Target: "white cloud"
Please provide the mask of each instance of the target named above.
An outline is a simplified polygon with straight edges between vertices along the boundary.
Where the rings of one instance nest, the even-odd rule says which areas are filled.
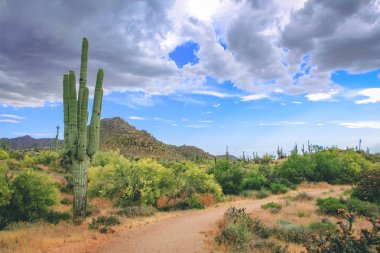
[[[145,118],[138,116],[129,116],[128,119],[135,120],[144,120]]]
[[[249,95],[240,97],[241,101],[247,102],[248,101],[252,101],[259,100],[263,99],[268,98],[268,95],[264,94],[251,94],[253,95]]]
[[[355,101],[356,104],[362,104],[375,103],[380,102],[380,88],[368,88],[370,89],[365,89],[358,92],[357,95],[365,96],[369,98],[366,99],[363,99]]]
[[[15,119],[23,119],[25,118],[20,116],[9,114],[0,114],[0,117],[10,118]]]
[[[317,101],[332,100],[333,96],[338,93],[337,92],[336,90],[331,90],[330,92],[326,93],[314,93],[306,95],[306,98],[309,98],[307,99],[314,102]]]
[[[216,91],[204,90],[196,90],[191,93],[195,94],[206,95],[213,96],[221,98],[235,97],[236,95],[225,93],[220,92]]]
[[[197,122],[202,123],[213,123],[213,121],[209,120],[200,120]]]
[[[290,103],[297,104],[302,104],[302,102],[297,101],[293,101]]]
[[[19,123],[21,122],[16,120],[10,119],[0,119],[0,122],[13,123]]]
[[[215,104],[212,106],[216,108],[220,107],[220,104]]]
[[[348,128],[357,129],[367,128],[372,129],[380,129],[380,121],[357,121],[355,122],[346,122],[338,123],[342,126],[344,126]]]

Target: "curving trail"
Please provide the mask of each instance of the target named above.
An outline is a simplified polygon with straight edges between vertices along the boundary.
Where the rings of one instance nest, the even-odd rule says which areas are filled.
[[[229,206],[245,207],[248,213],[261,208],[261,204],[278,199],[286,195],[277,195],[261,200],[255,200],[251,199],[220,204],[200,211],[195,211],[185,212],[177,217],[161,220],[151,224],[144,225],[132,231],[124,231],[119,236],[104,243],[91,250],[91,252],[102,253],[120,253],[124,252],[133,253],[172,253],[176,252],[181,253],[195,253],[211,252],[207,248],[205,243],[206,235],[205,231],[222,218],[225,211]],[[333,189],[336,191],[342,191],[342,186],[329,186],[328,188],[310,189],[300,189],[315,196],[320,195],[328,189]],[[294,191],[289,194],[293,195],[297,192]],[[344,189],[348,189],[346,186]]]

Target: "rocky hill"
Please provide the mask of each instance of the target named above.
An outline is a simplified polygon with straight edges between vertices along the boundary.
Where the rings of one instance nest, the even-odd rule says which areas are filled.
[[[178,147],[173,145],[169,145],[157,140],[156,138],[146,131],[137,129],[124,120],[118,117],[101,120],[100,135],[100,150],[105,151],[109,151],[119,149],[121,154],[127,157],[147,157],[172,160],[182,160],[213,159],[213,156],[199,148],[192,146],[182,146]]]

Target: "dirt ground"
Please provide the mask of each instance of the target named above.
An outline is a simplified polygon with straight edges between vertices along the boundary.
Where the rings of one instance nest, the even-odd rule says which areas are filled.
[[[319,184],[317,185],[301,185],[296,191],[292,191],[281,195],[274,195],[264,199],[259,200],[255,199],[247,199],[221,203],[203,210],[195,210],[182,212],[168,213],[160,213],[153,217],[139,219],[132,224],[124,223],[115,234],[104,236],[97,236],[93,239],[82,242],[67,243],[61,247],[49,250],[47,252],[61,253],[65,252],[86,252],[109,253],[123,252],[134,253],[172,253],[176,252],[187,253],[193,253],[214,252],[213,246],[210,243],[211,239],[210,236],[215,229],[215,225],[222,217],[227,208],[231,206],[240,207],[245,207],[247,212],[255,215],[261,217],[261,215],[267,216],[264,220],[275,220],[279,217],[270,217],[266,210],[261,209],[262,204],[272,201],[276,202],[283,201],[284,197],[294,195],[301,191],[306,192],[313,196],[325,196],[338,195],[350,187],[346,186],[333,186],[325,184]],[[281,217],[281,213],[276,216]],[[301,204],[298,208],[302,209]]]

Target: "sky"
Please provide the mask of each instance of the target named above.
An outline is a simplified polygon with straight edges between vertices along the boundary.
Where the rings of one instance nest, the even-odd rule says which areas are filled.
[[[61,139],[63,130],[62,75],[74,69],[79,77],[81,41],[84,36],[89,40],[88,86],[92,95],[98,67],[104,69],[104,92],[102,118],[119,116],[138,128],[146,130],[163,142],[176,145],[195,145],[213,154],[224,154],[227,145],[231,154],[273,153],[280,145],[287,153],[297,142],[299,146],[308,142],[324,146],[355,147],[361,138],[363,147],[368,147],[373,152],[380,152],[380,0],[374,0],[305,0],[172,0],[168,1],[152,0],[34,0],[0,0],[0,137],[14,137],[28,135],[38,138],[55,136],[56,126],[61,126]]]

